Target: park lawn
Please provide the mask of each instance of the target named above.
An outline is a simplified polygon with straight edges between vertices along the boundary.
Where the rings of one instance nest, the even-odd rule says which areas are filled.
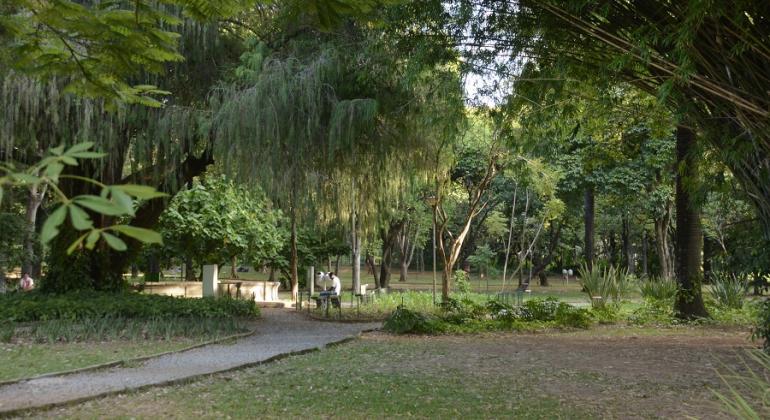
[[[14,344],[4,343],[0,344],[0,381],[4,381],[30,377],[48,373],[77,369],[110,362],[126,360],[186,348],[204,341],[200,340],[179,338],[170,340],[134,341],[83,342],[50,344],[44,343],[24,343]]]
[[[745,330],[716,330],[700,327],[681,327],[668,329],[627,327],[619,329],[607,328],[567,333],[515,334],[503,333],[462,336],[394,336],[382,333],[366,334],[362,339],[309,354],[294,356],[261,366],[207,377],[191,383],[122,394],[69,407],[30,413],[33,417],[99,418],[107,416],[114,418],[393,418],[592,418],[713,417],[719,415],[719,406],[711,389],[726,390],[716,371],[720,366],[741,366],[740,355],[749,344]]]

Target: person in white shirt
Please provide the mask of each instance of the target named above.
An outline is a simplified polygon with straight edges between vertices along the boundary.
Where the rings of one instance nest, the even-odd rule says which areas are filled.
[[[332,281],[332,290],[333,294],[339,296],[341,292],[341,282],[339,277],[334,273],[330,273],[329,275]]]
[[[338,276],[336,276],[332,271],[327,274],[330,279],[331,279],[332,283],[331,289],[320,292],[320,296],[339,296],[341,291],[341,282]]]

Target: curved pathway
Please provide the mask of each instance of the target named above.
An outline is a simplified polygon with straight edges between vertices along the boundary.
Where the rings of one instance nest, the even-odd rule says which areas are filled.
[[[72,374],[34,379],[0,387],[0,416],[21,410],[85,400],[105,395],[138,388],[184,381],[199,376],[262,363],[289,354],[313,350],[357,336],[363,331],[378,328],[380,323],[344,323],[313,321],[292,310],[282,309],[264,309],[255,334],[239,339],[234,344],[215,344],[146,360],[130,367],[118,367]]]

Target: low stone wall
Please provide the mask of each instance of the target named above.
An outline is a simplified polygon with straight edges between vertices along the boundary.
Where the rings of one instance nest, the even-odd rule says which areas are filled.
[[[275,302],[279,301],[278,293],[280,285],[280,282],[252,281],[230,280],[220,279],[221,283],[217,284],[218,294],[223,295],[229,293],[232,297],[236,297],[237,289],[235,282],[241,282],[240,292],[241,297],[248,298],[253,297],[256,302]],[[142,293],[164,295],[179,297],[189,297],[200,298],[202,295],[202,282],[151,282],[145,284]]]

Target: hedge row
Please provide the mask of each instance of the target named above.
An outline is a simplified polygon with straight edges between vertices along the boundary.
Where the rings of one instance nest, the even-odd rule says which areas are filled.
[[[205,298],[201,299],[139,294],[135,292],[109,293],[97,292],[81,292],[56,295],[50,295],[34,292],[28,293],[11,293],[0,296],[0,320],[17,322],[40,321],[59,319],[72,320],[105,317],[147,319],[189,317],[211,318],[234,317],[259,317],[259,309],[253,301],[224,298]]]

